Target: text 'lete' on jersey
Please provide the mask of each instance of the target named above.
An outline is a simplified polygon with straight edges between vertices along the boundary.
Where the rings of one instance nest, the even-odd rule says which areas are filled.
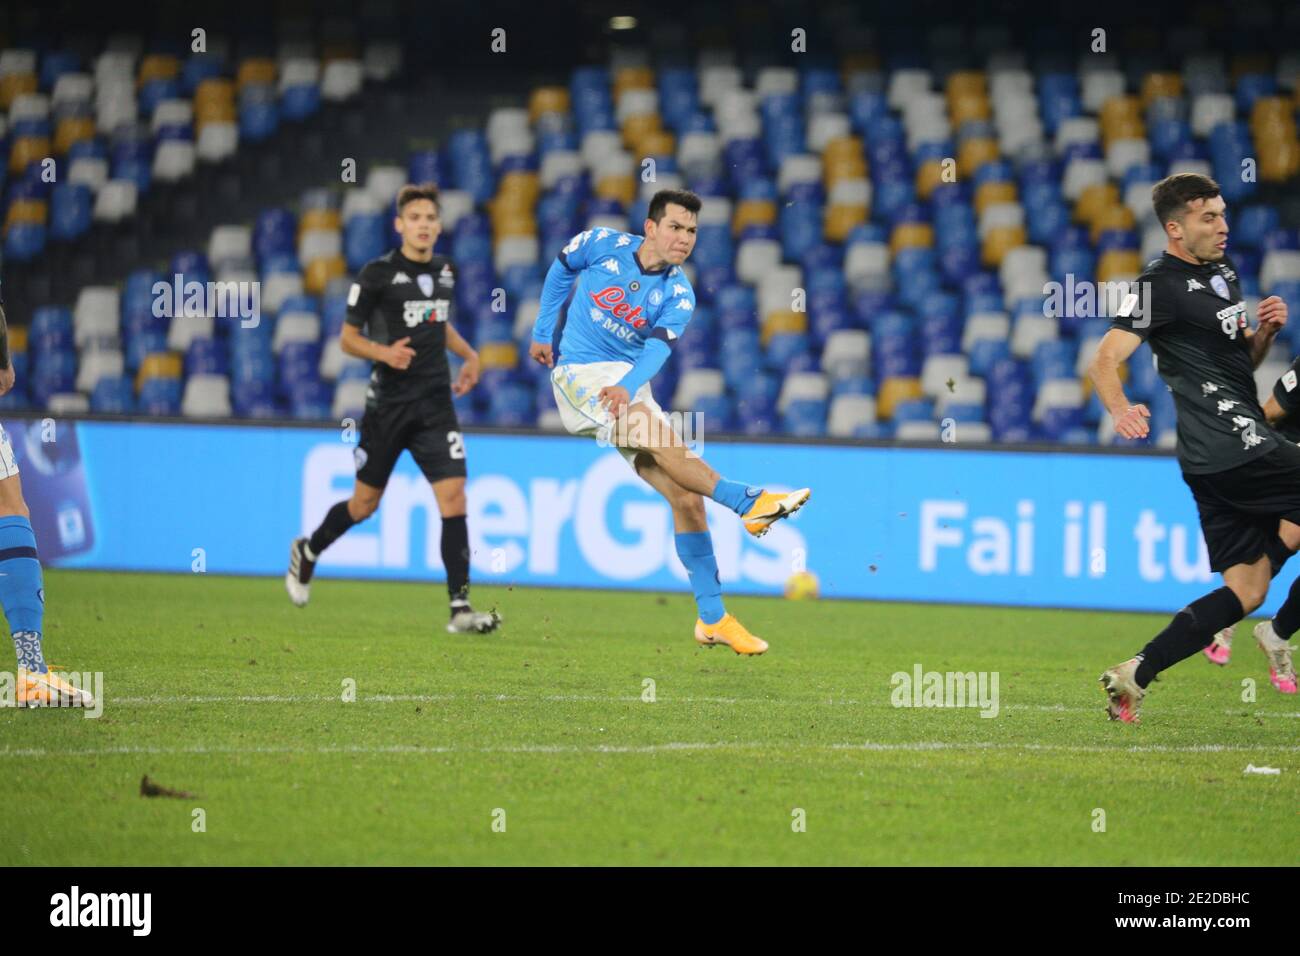
[[[695,310],[695,293],[681,267],[671,266],[650,272],[643,269],[635,254],[644,238],[604,228],[578,233],[558,255],[565,267],[578,275],[560,343],[561,360],[567,363],[622,361],[635,363],[653,329],[662,329],[670,341],[681,336]]]
[[[367,398],[368,407],[380,402],[402,402],[446,394],[450,402],[450,375],[446,352],[446,323],[454,317],[455,268],[447,257],[436,255],[427,263],[408,259],[398,250],[393,250],[364,265],[349,293],[346,322],[367,332],[370,339],[385,346],[408,336],[415,354],[407,370],[397,370],[381,362],[374,363]]]

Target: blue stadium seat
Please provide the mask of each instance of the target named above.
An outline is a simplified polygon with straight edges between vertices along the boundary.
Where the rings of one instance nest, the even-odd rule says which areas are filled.
[[[104,414],[132,414],[135,409],[135,401],[134,390],[131,379],[125,376],[103,376],[96,384],[90,396],[90,406],[92,412]]]
[[[820,437],[825,436],[827,410],[827,402],[818,400],[801,399],[790,402],[782,417],[782,432],[798,437]]]
[[[141,385],[137,408],[138,413],[153,416],[176,416],[180,414],[182,384],[179,379],[149,378],[145,380]]]

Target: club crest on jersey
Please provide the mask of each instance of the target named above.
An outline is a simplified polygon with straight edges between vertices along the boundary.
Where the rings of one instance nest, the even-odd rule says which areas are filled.
[[[590,295],[597,307],[610,313],[615,318],[631,324],[635,328],[640,328],[644,326],[647,320],[642,316],[642,309],[639,305],[634,308],[626,301],[626,293],[624,289],[618,286],[611,286]]]
[[[649,294],[649,301],[651,305],[656,306],[660,304],[662,300],[662,293],[660,290],[656,289]]]
[[[432,276],[428,274],[421,274],[417,276],[417,284],[421,292],[426,296],[432,296],[434,287],[434,280]]]
[[[1222,275],[1216,274],[1210,278],[1210,285],[1214,292],[1224,299],[1231,299],[1231,293],[1226,281]]]

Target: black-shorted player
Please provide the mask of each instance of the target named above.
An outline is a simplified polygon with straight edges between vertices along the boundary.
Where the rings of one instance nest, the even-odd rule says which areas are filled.
[[[364,265],[351,289],[340,344],[345,352],[374,362],[358,444],[355,450],[356,476],[353,496],[334,505],[312,535],[294,540],[285,585],[295,606],[306,605],[315,564],[325,549],[355,524],[371,516],[378,507],[393,468],[403,451],[408,450],[432,487],[442,520],[441,548],[450,599],[448,631],[484,633],[495,629],[501,620],[495,612],[475,612],[469,604],[469,552],[465,491],[466,469],[465,446],[451,397],[465,394],[478,382],[479,356],[452,324],[456,271],[449,258],[432,253],[440,231],[438,189],[432,184],[406,185],[397,193],[395,226],[402,246]],[[451,382],[446,353],[448,349],[465,360],[455,383]]]
[[[1168,239],[1167,251],[1138,277],[1150,305],[1145,310],[1123,309],[1102,341],[1088,372],[1121,437],[1140,438],[1147,434],[1148,409],[1126,400],[1117,368],[1146,340],[1151,346],[1160,376],[1173,394],[1177,415],[1177,453],[1183,476],[1196,502],[1212,570],[1223,575],[1224,586],[1190,603],[1135,657],[1106,671],[1101,678],[1111,718],[1136,723],[1145,689],[1159,672],[1205,648],[1219,631],[1240,620],[1265,602],[1271,578],[1300,544],[1300,447],[1274,434],[1258,401],[1254,372],[1287,318],[1287,304],[1274,295],[1259,303],[1257,329],[1251,330],[1237,272],[1226,254],[1228,231],[1224,201],[1214,180],[1195,174],[1175,174],[1153,188],[1153,205]],[[1288,638],[1300,627],[1300,582],[1272,621],[1255,627],[1256,641],[1267,656],[1272,684],[1283,693],[1297,692]]]

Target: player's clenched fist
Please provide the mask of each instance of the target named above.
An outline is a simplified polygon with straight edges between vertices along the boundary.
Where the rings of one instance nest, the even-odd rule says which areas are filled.
[[[1288,313],[1286,302],[1280,297],[1275,294],[1262,300],[1257,308],[1257,316],[1260,326],[1272,325],[1279,329],[1287,323]]]
[[[532,342],[529,348],[529,356],[538,363],[547,367],[553,367],[554,362],[553,357],[552,345],[548,343]]]
[[[392,343],[386,350],[383,360],[394,369],[403,370],[408,369],[416,352],[408,345],[411,337],[407,336]]]
[[[1146,420],[1150,418],[1150,412],[1144,404],[1131,405],[1120,415],[1115,418],[1115,427],[1116,433],[1127,439],[1138,439],[1145,438],[1149,432],[1149,426]]]

